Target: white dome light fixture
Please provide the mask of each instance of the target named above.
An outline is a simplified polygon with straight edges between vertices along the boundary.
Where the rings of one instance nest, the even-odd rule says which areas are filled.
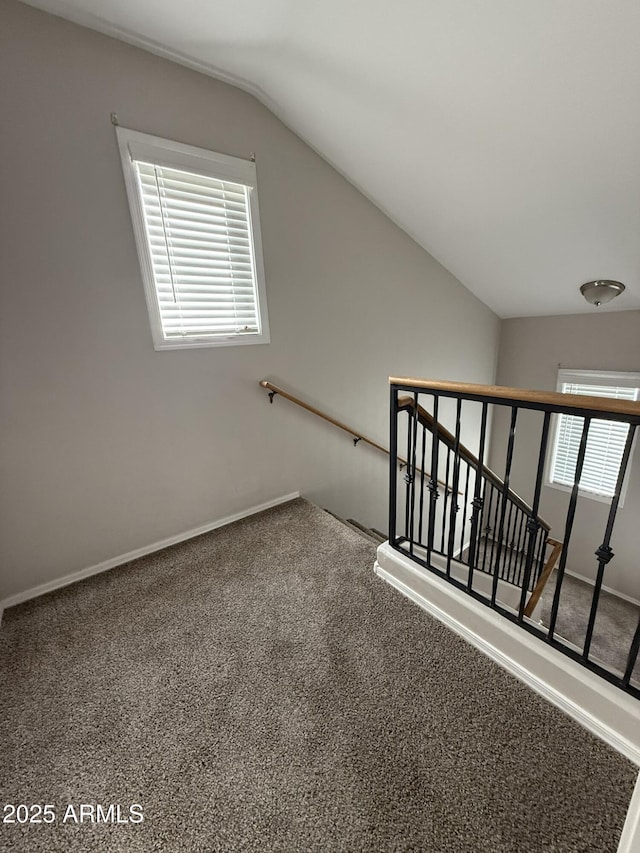
[[[619,282],[611,280],[596,280],[587,282],[580,287],[580,291],[587,302],[598,307],[609,302],[625,290],[625,285]]]

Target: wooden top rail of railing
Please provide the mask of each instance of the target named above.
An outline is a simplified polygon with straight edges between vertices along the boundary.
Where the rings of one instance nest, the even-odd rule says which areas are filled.
[[[574,410],[588,410],[602,416],[612,416],[611,419],[624,420],[640,424],[640,401],[619,400],[608,398],[524,389],[510,387],[414,378],[408,377],[389,377],[389,384],[413,388],[419,391],[434,392],[481,400],[490,398],[507,403],[528,405],[532,408],[546,408],[561,411]]]
[[[356,444],[361,441],[366,444],[389,456],[390,454],[388,449],[342,422],[332,417],[281,388],[266,380],[260,380],[259,385],[270,392],[270,395],[279,395],[302,408],[350,435]],[[402,457],[398,456],[398,463],[403,467],[407,466],[407,460]],[[439,484],[446,488],[445,483],[439,481]],[[424,472],[426,476],[430,476],[428,472]]]
[[[480,465],[478,457],[461,443],[458,443],[458,454],[476,471],[480,471]],[[481,468],[481,475],[502,492],[506,483],[494,471],[483,464]],[[448,448],[455,449],[456,443],[455,436],[438,422],[437,432],[439,438]],[[532,516],[532,508],[516,493],[508,488],[507,495],[511,501],[528,515]],[[419,422],[433,433],[434,417],[419,405],[417,409]],[[413,397],[406,396],[398,399],[398,410],[413,411],[415,406]],[[551,526],[545,520],[538,516],[539,524],[549,533]]]

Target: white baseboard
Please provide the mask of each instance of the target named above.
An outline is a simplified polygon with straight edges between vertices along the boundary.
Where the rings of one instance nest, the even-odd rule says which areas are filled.
[[[603,584],[601,588],[604,591],[635,605],[635,606],[640,607],[640,600],[636,599],[613,588]],[[577,579],[591,586],[595,586],[595,580],[587,577],[571,570],[565,569],[565,574]]]
[[[453,552],[452,557],[455,559],[460,559],[460,555],[462,555],[470,546],[470,540],[464,543],[462,547]]]
[[[300,497],[299,491],[290,494],[278,497],[247,509],[143,547],[134,550],[89,567],[72,573],[10,596],[4,600],[0,602],[0,620],[3,610],[108,570],[123,564],[211,531],[260,512]]]
[[[385,580],[504,668],[640,767],[640,702],[543,642],[539,641],[483,604],[476,601],[432,573],[420,567],[390,547],[388,542],[379,546],[375,571]]]

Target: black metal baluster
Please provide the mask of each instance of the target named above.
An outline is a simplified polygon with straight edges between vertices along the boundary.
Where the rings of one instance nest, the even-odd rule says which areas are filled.
[[[521,509],[519,513],[520,518],[519,522],[517,543],[515,551],[516,551],[515,573],[517,578],[517,585],[520,586],[523,580],[524,568],[524,552],[523,548],[524,542],[525,520],[529,517]]]
[[[441,546],[440,551],[443,555],[445,552],[445,532],[447,516],[447,508],[449,500],[450,486],[449,488],[450,470],[451,451],[447,446],[446,455],[445,484],[441,529]]]
[[[397,500],[397,469],[398,465],[397,450],[397,424],[398,410],[397,406],[398,396],[397,390],[394,386],[390,386],[390,442],[389,497],[389,541],[392,546],[396,545],[396,522]]]
[[[524,573],[524,578],[522,582],[518,619],[522,623],[526,604],[526,594],[528,590],[538,534],[541,529],[538,518],[540,500],[550,425],[550,412],[545,412],[542,427],[533,502],[530,516],[527,523],[527,529],[529,537]]]
[[[467,519],[466,514],[468,503],[468,499],[470,475],[470,467],[469,463],[465,461],[466,468],[465,485],[464,489],[463,508],[462,527],[461,532],[459,553],[461,561],[464,550],[464,538],[466,527],[466,523]]]
[[[514,577],[517,577],[518,586],[522,579],[524,568],[524,563],[523,559],[524,555],[523,547],[524,543],[524,539],[525,523],[528,517],[526,513],[521,509],[519,509],[519,520],[517,537],[515,545],[515,566]]]
[[[640,649],[640,618],[638,623],[631,646],[623,679],[623,683],[625,687],[628,687],[635,667]]]
[[[492,520],[492,527],[488,528],[492,531],[491,550],[491,554],[489,564],[489,573],[493,573],[494,569],[494,556],[496,552],[498,523],[500,508],[502,504],[501,499],[501,493],[494,485],[493,487],[495,494],[495,501],[494,516]]]
[[[509,572],[510,582],[517,586],[521,569],[520,562],[519,545],[522,526],[522,510],[516,506],[516,522],[514,526],[514,533],[512,538],[511,551],[511,559],[509,563]]]
[[[434,540],[435,518],[435,505],[439,496],[438,485],[438,461],[439,451],[438,420],[439,398],[437,394],[434,394],[432,444],[431,474],[428,486],[430,494],[428,537],[427,557],[427,561],[430,566],[431,562],[431,554],[433,550]]]
[[[548,539],[548,532],[541,526],[540,531],[537,557],[536,583],[544,569],[547,545]],[[533,583],[531,587],[533,590]]]
[[[508,502],[509,506],[505,536],[503,556],[503,563],[501,573],[502,579],[509,580],[509,571],[511,551],[512,519],[514,508],[514,503],[510,500]]]
[[[493,573],[494,557],[496,552],[498,524],[501,502],[501,495],[499,490],[494,486],[494,493],[495,500],[494,513],[490,528],[491,532],[491,552],[489,560],[488,573]]]
[[[580,481],[585,456],[587,439],[591,418],[585,417],[574,476],[574,481],[565,525],[564,544],[559,564],[557,578],[547,639],[552,642],[555,629],[559,606],[561,590],[569,548],[569,544],[574,521]]]
[[[423,424],[422,429],[422,444],[421,463],[420,486],[419,515],[419,525],[418,540],[420,545],[423,546],[423,531],[424,509],[424,493],[425,471],[426,438],[426,428]]]
[[[498,568],[503,545],[504,529],[506,510],[506,504],[508,495],[514,444],[515,440],[516,426],[518,410],[516,406],[512,406],[511,419],[509,434],[505,469],[505,473],[502,490],[502,504],[500,516],[500,520],[498,540],[498,549],[493,578],[491,601],[492,606],[495,606],[499,578],[498,573]],[[492,559],[492,567],[494,566]]]
[[[483,506],[478,517],[474,559],[473,564],[473,570],[480,567],[481,548],[483,537],[484,508],[486,505],[488,486],[488,481],[483,480],[481,498]],[[484,548],[482,552],[484,555]]]
[[[488,534],[492,532],[491,521],[492,506],[493,502],[495,489],[492,483],[485,483],[485,492],[487,487],[489,488],[489,500],[487,510],[486,524],[484,528],[485,537],[482,560],[482,571],[486,573],[486,562],[488,547]]]
[[[418,393],[414,392],[414,404],[411,417],[413,422],[412,430],[411,431],[412,435],[411,456],[407,456],[408,462],[410,469],[407,473],[410,479],[409,483],[411,500],[410,503],[410,523],[409,527],[410,553],[413,557],[415,540],[414,537],[415,515],[415,482],[417,442],[418,424]]]
[[[598,567],[592,600],[592,604],[589,619],[583,652],[583,658],[587,660],[591,644],[605,567],[610,562],[614,555],[610,545],[611,537],[619,504],[620,497],[630,455],[635,432],[635,425],[630,425],[617,478],[615,490],[611,503],[603,542],[594,554],[598,557]]]
[[[462,408],[462,400],[458,397],[456,409],[456,423],[454,447],[452,488],[451,493],[451,506],[449,522],[449,531],[447,552],[446,575],[450,577],[452,553],[454,546],[455,533],[457,514],[460,508],[458,504],[460,461],[459,449],[460,445],[461,414]]]
[[[410,513],[411,472],[411,449],[412,439],[413,419],[410,412],[407,412],[407,433],[406,468],[404,476],[405,488],[405,525],[404,538],[409,541],[409,547],[410,553],[413,553],[412,546],[409,535]]]
[[[546,546],[542,544],[542,562],[540,555],[541,543],[545,543],[546,539],[546,530],[540,526],[538,533],[534,537],[534,542],[532,566],[530,573],[530,588],[533,588],[541,573],[544,562],[544,555],[546,551]],[[526,572],[526,561],[525,563],[525,574]],[[523,580],[526,581],[526,574]],[[527,518],[527,525],[529,520]]]
[[[524,572],[524,552],[522,549],[524,525],[524,520],[528,516],[518,507],[518,532],[514,550],[515,558],[515,564],[513,570],[513,581],[518,587],[522,582],[522,576]]]
[[[510,569],[512,553],[512,549],[511,545],[513,536],[513,526],[515,522],[514,516],[517,510],[513,502],[509,499],[509,506],[507,516],[507,523],[504,543],[502,577],[508,581],[510,576]]]
[[[482,476],[485,446],[488,407],[486,401],[482,406],[478,458],[478,465],[475,475],[473,508],[471,526],[471,535],[467,589],[471,591],[478,548],[482,532],[481,527],[482,513],[486,491],[487,482]]]

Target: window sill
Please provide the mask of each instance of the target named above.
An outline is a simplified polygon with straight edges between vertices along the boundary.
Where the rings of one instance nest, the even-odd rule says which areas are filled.
[[[579,496],[583,498],[587,498],[600,503],[611,505],[614,496],[600,494],[579,488],[578,491]],[[570,494],[573,491],[572,486],[569,486],[555,482],[545,481],[544,485],[549,488]],[[624,503],[624,493],[627,489],[623,489],[618,505],[619,508],[622,508]]]

